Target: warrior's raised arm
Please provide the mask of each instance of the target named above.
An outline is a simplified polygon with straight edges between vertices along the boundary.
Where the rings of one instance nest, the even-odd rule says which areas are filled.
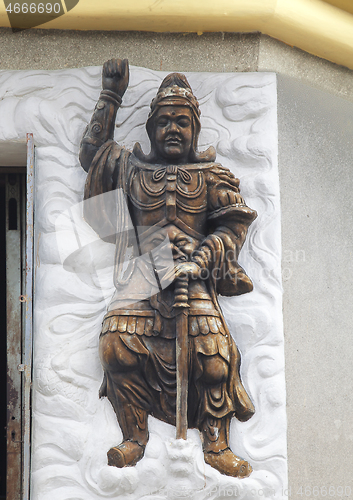
[[[80,161],[84,170],[88,171],[94,157],[99,148],[107,141],[114,138],[114,130],[116,115],[117,111],[121,104],[123,96],[127,88],[129,79],[129,71],[128,60],[112,59],[104,63],[102,74],[102,90],[90,122],[86,128],[80,146]]]

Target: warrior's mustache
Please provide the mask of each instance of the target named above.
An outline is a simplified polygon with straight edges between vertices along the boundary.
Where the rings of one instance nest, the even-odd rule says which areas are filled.
[[[177,133],[170,133],[172,134],[168,134],[165,139],[165,142],[182,142],[182,137]]]

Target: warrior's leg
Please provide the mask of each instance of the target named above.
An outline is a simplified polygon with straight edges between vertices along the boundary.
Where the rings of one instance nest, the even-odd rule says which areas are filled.
[[[201,436],[205,461],[207,463],[223,474],[235,477],[246,477],[251,474],[252,469],[248,462],[236,456],[231,450],[229,446],[229,429],[232,410],[232,403],[227,392],[227,381],[229,376],[228,363],[218,354],[215,355],[202,357],[203,374],[201,379],[204,385],[204,395],[208,402],[204,407],[206,415],[200,423]]]
[[[108,465],[119,467],[133,466],[143,457],[148,438],[148,428],[147,424],[148,410],[146,403],[149,399],[149,391],[140,369],[141,364],[139,355],[126,347],[119,337],[118,333],[109,333],[101,338],[100,345],[100,355],[107,381],[106,394],[113,407],[123,434],[123,442],[119,445],[110,449],[108,453]]]
[[[229,433],[230,417],[223,417],[221,420],[213,417],[206,417],[201,428],[201,436],[205,462],[210,465],[221,473],[227,475],[242,478],[247,477],[251,474],[252,469],[249,463],[235,455],[229,448]]]
[[[117,413],[117,417],[123,434],[123,442],[119,445],[110,449],[107,454],[108,458],[108,465],[117,467],[134,466],[143,457],[146,445],[148,441],[147,412],[141,409],[131,405],[126,404],[121,407]]]

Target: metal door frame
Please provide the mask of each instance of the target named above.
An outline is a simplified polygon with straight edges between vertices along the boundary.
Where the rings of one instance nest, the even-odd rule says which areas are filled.
[[[34,145],[33,134],[29,133],[26,136],[26,161],[23,154],[23,167],[7,166],[12,163],[12,159],[6,155],[6,144],[2,146],[4,151],[1,158],[1,171],[17,173],[25,168],[26,176],[22,185],[26,194],[26,205],[20,215],[20,203],[18,206],[17,222],[23,216],[24,222],[20,229],[26,233],[22,239],[23,245],[21,253],[22,268],[20,272],[21,280],[21,290],[18,300],[22,302],[21,323],[21,334],[19,340],[22,346],[22,354],[15,363],[21,362],[15,367],[21,374],[20,398],[21,426],[20,436],[16,436],[16,443],[21,442],[21,463],[19,467],[21,494],[17,500],[29,500],[30,496],[31,461],[31,400],[32,378],[32,354],[33,332],[33,281],[34,277],[33,260],[34,232]],[[13,300],[17,300],[16,289]]]
[[[22,468],[22,496],[23,500],[29,500],[30,496],[31,454],[31,397],[32,375],[33,333],[33,280],[34,276],[33,263],[34,221],[34,145],[33,134],[26,133],[27,149],[26,184],[27,199],[26,200],[26,227],[25,250],[25,293],[22,299],[25,303],[25,317],[22,341],[23,343],[23,365],[21,368],[23,371],[23,421],[22,431],[23,447],[22,451],[23,455]]]
[[[23,245],[21,258],[22,262],[21,281],[21,294],[19,299],[22,303],[21,324],[22,330],[20,340],[22,344],[22,354],[20,358],[20,364],[16,367],[21,374],[21,429],[20,438],[16,437],[16,441],[21,443],[21,466],[19,471],[21,488],[21,495],[17,500],[29,500],[30,496],[31,464],[31,426],[32,410],[31,406],[32,394],[33,314],[34,266],[33,268],[34,236],[34,173],[35,151],[33,133],[26,133],[26,142],[21,140],[9,144],[9,150],[6,142],[1,144],[0,172],[7,173],[26,173],[22,186],[26,195],[26,202],[21,215],[24,224],[21,223],[21,230],[26,232],[22,239]],[[12,151],[14,146],[22,151],[14,158]]]

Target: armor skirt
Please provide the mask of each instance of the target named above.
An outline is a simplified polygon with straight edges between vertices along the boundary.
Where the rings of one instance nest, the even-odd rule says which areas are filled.
[[[176,418],[176,359],[175,338],[169,338],[168,332],[175,332],[175,318],[160,318],[160,316],[129,316],[125,314],[106,317],[104,322],[100,339],[100,357],[104,372],[104,378],[100,392],[100,397],[107,396],[117,413],[122,406],[130,405],[143,410],[161,420],[174,425]],[[200,428],[204,419],[208,416],[219,418],[234,415],[241,421],[247,420],[254,414],[254,408],[241,382],[239,373],[240,363],[240,354],[231,336],[226,332],[221,318],[213,316],[189,316],[189,355],[188,428]]]

